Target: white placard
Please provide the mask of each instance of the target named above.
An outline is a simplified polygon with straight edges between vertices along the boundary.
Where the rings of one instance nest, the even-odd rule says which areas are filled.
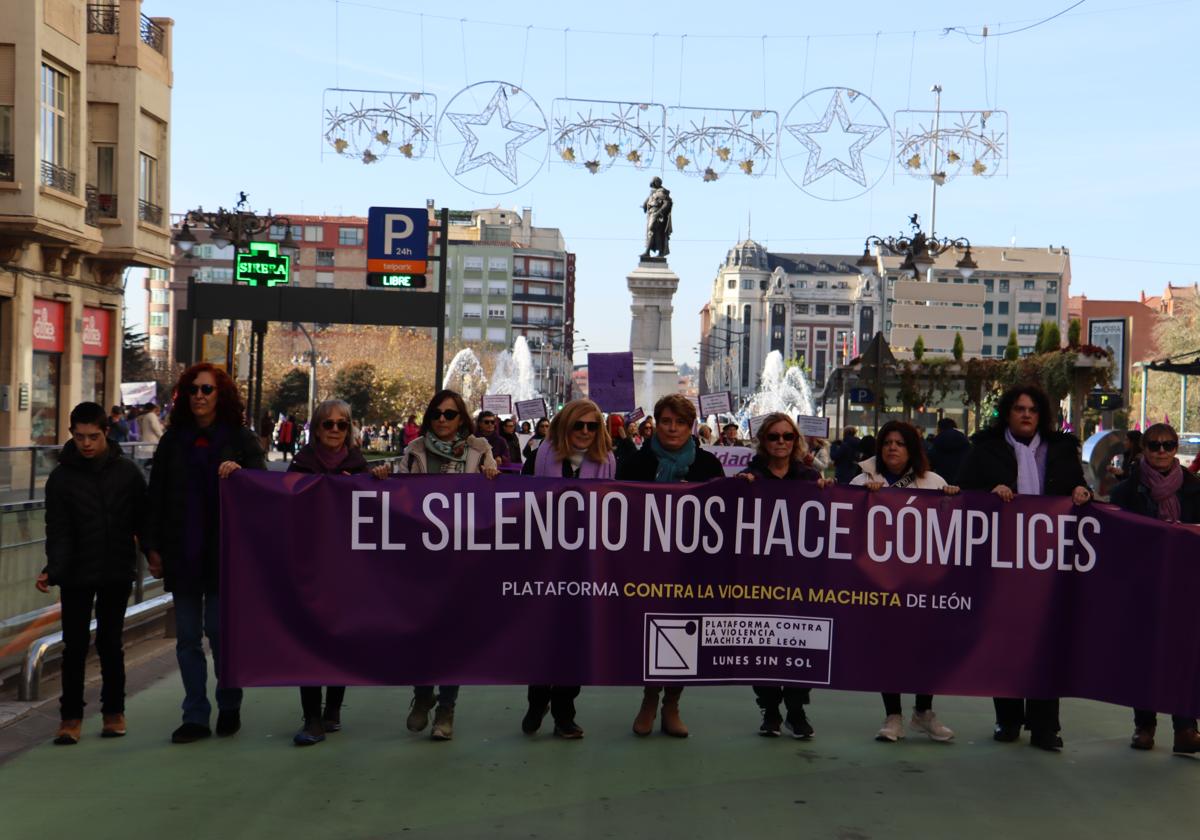
[[[771,415],[767,414],[756,416],[751,418],[749,422],[750,434],[751,437],[756,437],[759,428],[766,418]]]
[[[482,409],[501,414],[512,414],[512,400],[510,395],[500,394],[498,395],[492,394],[482,396]]]
[[[713,415],[732,414],[732,394],[728,390],[716,393],[704,394],[699,397],[700,413],[701,417],[707,417]]]
[[[706,446],[701,447],[716,456],[722,464],[726,477],[736,475],[746,469],[756,450],[748,447],[732,446]]]
[[[795,419],[798,427],[801,434],[807,437],[825,438],[829,438],[829,417],[824,417],[799,415]]]
[[[516,415],[519,420],[537,420],[549,416],[544,399],[538,398],[539,399],[517,401],[516,406]]]
[[[156,401],[157,382],[152,381],[148,382],[140,382],[120,383],[121,404],[128,406],[135,405],[139,406]]]
[[[1127,323],[1125,319],[1088,319],[1088,343],[1111,350],[1113,367],[1112,372],[1112,388],[1123,393],[1125,385],[1125,356]]]

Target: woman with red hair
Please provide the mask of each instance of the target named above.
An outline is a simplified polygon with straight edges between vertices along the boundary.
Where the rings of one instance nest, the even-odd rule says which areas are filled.
[[[185,692],[182,725],[171,734],[174,743],[189,743],[209,736],[210,705],[206,686],[208,669],[202,639],[207,635],[215,664],[220,658],[218,581],[219,553],[220,481],[241,468],[265,469],[264,453],[255,434],[243,425],[244,407],[235,383],[223,370],[205,362],[186,369],[176,386],[167,430],[163,435],[153,457],[149,487],[149,503],[143,547],[153,576],[165,578],[165,589],[173,594],[177,636],[176,652]],[[241,690],[217,682],[216,696],[218,708],[217,735],[233,735],[240,727]]]

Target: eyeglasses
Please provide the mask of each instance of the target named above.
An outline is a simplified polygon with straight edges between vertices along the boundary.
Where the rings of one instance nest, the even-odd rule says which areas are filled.
[[[187,387],[188,395],[195,395],[202,392],[205,395],[211,395],[216,389],[215,385],[207,384],[199,385],[193,384]]]
[[[765,435],[767,441],[772,442],[778,442],[782,441],[791,443],[794,442],[797,436],[794,432],[786,432],[784,433],[769,433]]]
[[[1178,442],[1173,440],[1156,440],[1145,442],[1145,447],[1147,451],[1155,452],[1162,451],[1171,452],[1176,450],[1178,446]]]
[[[1039,412],[1037,407],[1033,406],[1025,406],[1015,405],[1012,409],[1013,413],[1024,414],[1028,414],[1037,415]]]
[[[576,432],[585,431],[592,433],[596,432],[600,427],[600,423],[597,421],[576,421],[571,428]]]
[[[436,421],[442,418],[446,419],[448,421],[452,421],[459,417],[460,413],[458,410],[453,409],[441,410],[436,409],[427,413],[431,421]]]
[[[350,427],[350,423],[345,420],[339,420],[325,419],[321,425],[324,430],[330,431],[336,428],[339,431],[347,431]]]

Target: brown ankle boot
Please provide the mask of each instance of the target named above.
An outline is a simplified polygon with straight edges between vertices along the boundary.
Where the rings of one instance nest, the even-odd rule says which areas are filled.
[[[1132,737],[1130,746],[1134,749],[1139,750],[1151,750],[1154,748],[1156,729],[1155,727],[1136,727],[1134,735]]]
[[[1194,728],[1189,728],[1191,727],[1175,731],[1173,750],[1174,753],[1193,754],[1200,752],[1200,733]]]
[[[651,735],[657,713],[658,699],[660,691],[658,687],[646,686],[644,690],[642,703],[632,727],[634,734],[643,737]]]
[[[78,743],[81,737],[81,725],[82,721],[79,719],[70,719],[68,720],[62,720],[54,738],[54,743],[58,745],[73,745]]]
[[[103,721],[101,733],[101,737],[107,738],[122,737],[126,735],[127,731],[125,717],[123,713],[108,715],[103,715]]]
[[[673,690],[669,688],[664,695],[662,709],[662,731],[671,736],[685,739],[689,734],[688,729],[680,717],[679,708],[679,699],[683,688],[677,688]]]

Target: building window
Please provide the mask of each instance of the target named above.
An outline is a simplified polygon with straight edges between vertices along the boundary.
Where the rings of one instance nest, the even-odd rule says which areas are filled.
[[[826,280],[817,280],[816,283],[816,289],[820,290],[821,289],[826,289],[828,284]]]
[[[168,320],[168,313],[164,312],[152,312],[149,316],[149,323],[150,327],[166,327]]]
[[[333,272],[316,272],[316,286],[323,288],[332,288],[335,284],[335,276]]]
[[[338,245],[358,246],[362,244],[363,240],[363,232],[362,228],[356,227],[339,227]]]
[[[1057,316],[1057,304],[1053,302],[1048,302],[1045,306],[1045,314],[1049,316]]]
[[[996,333],[997,337],[1003,337],[1009,335],[1009,327],[1008,323],[1002,322],[997,325],[997,331]]]
[[[826,350],[817,350],[815,356],[816,360],[814,368],[814,384],[818,387],[824,387],[825,381]]]
[[[169,303],[168,290],[164,289],[153,289],[151,292],[151,303],[164,305]]]
[[[1005,293],[1009,292],[1009,283],[1008,279],[1001,279],[999,282],[999,290],[1001,293]]]
[[[801,280],[796,283],[797,288],[802,289],[807,289],[807,280]]]
[[[989,344],[984,344],[981,348],[981,356],[986,357],[991,356],[993,352],[993,347]]]
[[[794,309],[794,314],[809,314],[809,304],[805,303],[803,304],[795,304]]]
[[[493,296],[497,295],[502,296],[506,296],[508,292],[507,284],[503,282],[489,282],[488,287],[488,292],[489,296]],[[546,290],[539,288],[532,293],[539,294],[544,294]]]
[[[1046,289],[1048,293],[1057,293],[1058,283],[1056,280],[1047,281],[1047,289]]]
[[[498,343],[507,343],[507,327],[487,327],[487,341]]]
[[[998,308],[997,310],[998,314],[1009,314],[1009,301],[999,301],[998,304]]]
[[[482,282],[477,280],[474,281],[468,280],[463,283],[463,290],[464,294],[473,295],[482,295]]]
[[[323,228],[321,225],[306,225],[304,229],[303,241],[310,242],[318,242],[322,241],[324,237]]]
[[[481,332],[482,328],[478,326],[464,326],[462,329],[462,339],[465,341],[477,341],[481,339]]]
[[[990,338],[993,334],[992,330],[994,326],[990,323],[984,323],[982,329],[982,335]]]
[[[116,189],[116,147],[112,145],[96,145],[96,155],[97,169],[96,174],[97,204],[99,213],[102,217],[115,218],[117,214]]]
[[[69,115],[71,110],[70,95],[70,80],[69,75],[43,63],[41,82],[41,153],[43,164],[48,164],[50,168],[43,166],[43,184],[71,193],[75,192],[74,173],[70,171],[72,167],[71,154],[71,143]]]
[[[462,317],[465,319],[478,320],[482,319],[482,308],[481,304],[475,303],[463,303]]]
[[[827,343],[828,339],[828,331],[824,329],[817,329],[815,332],[815,340],[818,345],[823,345]]]
[[[463,269],[469,271],[483,271],[483,256],[465,256],[463,260]]]
[[[850,316],[850,305],[837,305],[835,311],[836,315],[841,316]]]
[[[149,336],[149,347],[150,351],[163,352],[167,350],[168,341],[167,336],[159,334],[161,335],[153,335]]]
[[[815,314],[820,315],[828,315],[830,310],[829,304],[815,304]]]
[[[1038,301],[1020,301],[1018,304],[1018,312],[1025,313],[1041,313],[1042,309],[1042,304]]]
[[[753,281],[747,278],[742,280],[742,290],[753,290]]]
[[[507,306],[501,306],[489,305],[487,312],[489,319],[503,319],[507,318]]]
[[[733,290],[737,288],[737,280],[732,278],[727,281],[727,289]]]
[[[316,252],[316,266],[335,266],[335,252],[331,249],[318,249]]]
[[[1032,290],[1036,289],[1036,282],[1033,280],[1028,280],[1028,279],[1024,281],[1023,288],[1026,290]]]
[[[808,328],[799,328],[794,331],[794,344],[806,346],[808,342]]]
[[[139,220],[162,225],[162,211],[159,201],[159,191],[158,160],[144,153],[139,153],[139,166],[140,170],[139,187]]]
[[[508,261],[506,257],[488,257],[488,270],[493,271],[506,272],[508,269]]]
[[[1040,324],[1032,323],[1026,323],[1022,324],[1018,324],[1018,335],[1036,335],[1040,327]]]
[[[985,278],[984,283],[986,291],[994,291],[994,278]]]
[[[985,314],[993,314],[993,301],[985,301],[983,305],[983,309]]]

